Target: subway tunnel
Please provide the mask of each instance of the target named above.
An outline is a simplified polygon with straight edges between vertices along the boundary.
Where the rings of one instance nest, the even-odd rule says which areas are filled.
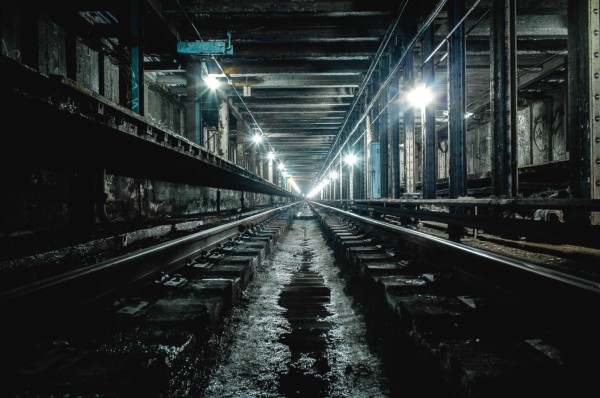
[[[0,6],[0,127],[0,367],[6,396],[409,397],[510,397],[595,396],[599,394],[600,214],[600,0],[288,0],[56,0],[4,0]]]

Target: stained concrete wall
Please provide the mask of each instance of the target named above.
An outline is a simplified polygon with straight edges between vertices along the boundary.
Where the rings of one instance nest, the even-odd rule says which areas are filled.
[[[80,206],[82,197],[93,191],[93,182],[89,176],[73,172],[42,169],[22,169],[11,174],[0,170],[0,183],[12,188],[0,196],[0,237],[44,230],[61,229],[79,220],[73,220],[73,206]],[[107,199],[106,207],[109,220],[113,222],[123,222],[132,220],[140,216],[147,218],[169,218],[198,216],[217,211],[217,189],[213,188],[111,175],[107,175],[103,184]],[[250,208],[285,202],[286,198],[229,190],[220,190],[221,204],[219,208],[223,211],[240,209],[243,194],[245,207]],[[93,209],[88,213],[93,214]]]
[[[87,46],[77,37],[76,44],[77,63],[76,78],[77,83],[99,94],[99,72],[98,53]]]
[[[53,74],[66,76],[66,57],[65,34],[64,30],[54,23],[46,16],[41,16],[39,22],[39,71],[46,74]]]
[[[117,220],[126,220],[134,218],[139,215],[152,218],[159,217],[179,217],[196,215],[217,211],[217,188],[196,186],[159,181],[143,180],[119,176],[107,175],[105,185],[105,189],[108,194],[107,199],[107,211],[110,219]],[[221,202],[220,209],[223,211],[241,208],[242,191],[220,190]],[[244,207],[253,207],[267,205],[273,200],[270,195],[244,193]],[[276,202],[282,198],[274,198]]]
[[[517,157],[519,167],[539,165],[544,163],[568,160],[566,128],[565,119],[565,97],[562,88],[548,94],[544,99],[527,103],[520,107],[517,114]],[[469,123],[466,139],[467,163],[467,169],[470,177],[478,178],[488,176],[491,171],[492,144],[491,137],[491,123],[486,121],[481,123]],[[447,177],[447,168],[444,163],[447,159],[447,155],[438,150],[439,178]]]
[[[158,86],[148,81],[149,79],[145,81],[144,93],[145,97],[145,106],[144,113],[145,117],[162,127],[170,130],[177,134],[184,135],[183,126],[181,122],[184,111],[184,104],[180,102],[178,98],[167,94]]]
[[[109,57],[104,55],[99,55],[104,57],[104,96],[108,99],[117,104],[119,103],[119,68],[117,64],[113,59]]]

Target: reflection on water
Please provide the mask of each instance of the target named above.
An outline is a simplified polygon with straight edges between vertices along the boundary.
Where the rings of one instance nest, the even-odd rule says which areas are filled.
[[[322,237],[317,221],[308,219],[295,220],[289,233],[278,245],[278,251],[265,261],[246,293],[244,305],[235,309],[227,322],[225,335],[221,336],[218,363],[211,373],[204,397],[380,397],[389,395],[379,359],[373,354],[366,342],[366,321],[353,304],[353,300],[344,291],[344,283],[334,262],[333,254]]]

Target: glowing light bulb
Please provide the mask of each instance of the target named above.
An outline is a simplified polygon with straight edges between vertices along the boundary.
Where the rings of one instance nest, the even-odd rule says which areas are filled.
[[[407,94],[407,99],[412,106],[419,108],[423,108],[433,101],[433,94],[431,90],[427,87],[423,85],[419,85]]]

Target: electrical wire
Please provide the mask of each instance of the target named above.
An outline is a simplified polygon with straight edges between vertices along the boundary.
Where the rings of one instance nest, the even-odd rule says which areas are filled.
[[[366,117],[367,113],[372,109],[376,102],[390,84],[393,76],[398,72],[403,62],[407,52],[412,50],[416,42],[437,16],[447,1],[441,1],[435,8],[426,21],[421,26],[419,30],[408,44],[405,51],[400,58],[389,72],[388,76],[381,84],[377,92],[373,97],[370,104],[366,108],[363,114],[356,123],[355,127],[349,132],[345,141],[333,159],[337,158],[349,142],[350,138],[357,130]],[[437,52],[451,36],[466,20],[479,4],[482,0],[476,0],[465,13],[465,14],[449,32],[446,36],[434,50],[426,59],[416,71],[420,70]],[[333,160],[325,168],[325,164],[329,158],[334,146],[331,150],[319,174],[326,175],[328,170],[332,167]],[[488,12],[486,11],[469,30],[469,34],[484,18]],[[381,114],[393,101],[389,100],[377,117],[378,118]],[[368,80],[369,76],[366,76],[363,85]],[[395,99],[402,90],[400,89],[398,93],[393,98]],[[360,138],[351,145],[357,144]],[[366,131],[361,134],[364,135]]]
[[[280,164],[285,164],[284,160],[280,157],[273,147],[271,143],[269,142],[267,134],[263,131],[259,124],[254,115],[235,87],[230,75],[225,72],[223,68],[214,55],[211,55],[211,59],[214,61],[221,73],[225,76],[227,80],[227,84],[231,87],[233,91],[236,95],[249,115],[264,139],[271,153],[273,153],[275,157],[273,160],[277,159]],[[189,16],[186,10],[181,4],[179,0],[175,0],[178,5],[182,11],[186,19],[192,27],[198,37],[200,41],[204,41],[199,31]]]

